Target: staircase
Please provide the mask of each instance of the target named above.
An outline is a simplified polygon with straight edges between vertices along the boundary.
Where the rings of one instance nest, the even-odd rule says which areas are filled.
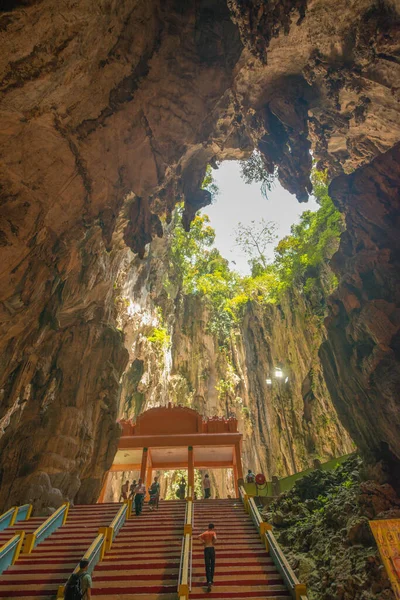
[[[31,533],[41,525],[46,519],[46,517],[35,517],[28,520],[23,520],[16,523],[16,524],[1,531],[0,532],[0,547],[2,546],[10,539],[16,534],[24,531],[26,534]]]
[[[97,566],[93,574],[93,585],[92,596],[99,599],[128,600],[176,600],[181,550],[186,503],[182,501],[160,501],[159,510],[153,512],[149,511],[148,506],[144,506],[142,514],[138,517],[133,514],[132,518],[126,522],[103,561]]]
[[[195,501],[194,513],[192,590],[190,594],[190,600],[207,598],[212,599],[227,599],[248,600],[262,598],[273,600],[289,599],[290,595],[258,535],[257,531],[249,515],[247,515],[240,500],[233,499],[221,500],[210,500]],[[197,536],[206,530],[210,522],[214,523],[217,536],[216,555],[216,566],[214,580],[214,584],[210,593],[206,592],[206,584],[203,547]]]
[[[70,508],[66,524],[55,532],[35,548],[31,554],[27,555],[21,554],[16,564],[8,568],[0,577],[0,597],[9,600],[14,598],[42,600],[54,600],[58,587],[65,582],[96,536],[99,528],[110,524],[121,505],[114,503],[112,504],[78,505]],[[16,526],[1,532],[0,543],[4,543],[3,538],[7,541],[17,531],[33,532],[45,519],[42,517],[20,522]]]

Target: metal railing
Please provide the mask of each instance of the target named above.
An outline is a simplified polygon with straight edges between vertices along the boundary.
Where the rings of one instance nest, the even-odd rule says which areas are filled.
[[[27,554],[31,553],[34,548],[52,534],[56,529],[65,524],[68,515],[69,507],[69,503],[67,502],[61,506],[43,523],[32,533],[30,533],[26,536],[23,548],[22,553]]]
[[[91,574],[98,563],[103,559],[105,551],[106,537],[104,533],[99,533],[88,549],[85,553],[82,558],[89,561],[88,570],[89,574]],[[59,586],[56,596],[57,600],[62,600],[64,597],[64,592],[66,584]],[[72,574],[78,573],[80,569],[79,563],[75,568]]]
[[[25,534],[26,533],[22,531],[15,535],[3,545],[0,549],[0,575],[4,571],[11,565],[15,563],[20,553]]]
[[[24,520],[28,520],[30,518],[32,510],[32,504],[27,504],[20,506],[11,508],[0,516],[0,532],[8,527],[13,525],[17,522]]]
[[[272,526],[268,523],[263,521],[253,498],[248,496],[244,486],[239,486],[239,494],[245,509],[250,515],[259,533],[261,538],[264,542],[267,551],[271,556],[275,565],[280,573],[286,585],[294,600],[308,600],[306,586],[299,582],[293,570],[284,555],[272,531]]]
[[[131,500],[126,500],[119,510],[111,523],[108,527],[103,527],[99,528],[99,534],[105,534],[105,551],[107,552],[111,549],[113,541],[124,524],[127,518],[129,518],[131,511]]]
[[[179,600],[188,600],[192,584],[192,539],[194,515],[194,506],[191,494],[191,487],[189,487],[186,506],[184,528],[184,534],[182,540],[180,566],[179,570],[177,591],[178,591]]]
[[[298,579],[283,553],[272,531],[266,531],[265,534],[267,548],[290,593],[295,600],[307,600],[307,592],[306,585],[300,583]]]

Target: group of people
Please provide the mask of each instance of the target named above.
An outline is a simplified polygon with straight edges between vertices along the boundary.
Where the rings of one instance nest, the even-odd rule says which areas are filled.
[[[131,485],[127,480],[122,486],[119,501],[125,501],[123,500],[133,499],[134,503],[136,517],[141,514],[146,493],[146,488],[141,478],[136,481],[134,479]],[[160,485],[157,477],[154,477],[154,480],[148,490],[150,496],[149,503],[149,509],[151,510],[158,509],[160,493]]]

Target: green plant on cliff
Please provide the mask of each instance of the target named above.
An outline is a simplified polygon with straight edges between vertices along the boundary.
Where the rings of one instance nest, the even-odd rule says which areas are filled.
[[[147,340],[159,348],[162,349],[169,347],[171,342],[171,338],[167,331],[167,329],[161,326],[159,327],[154,327],[150,333],[147,336]]]
[[[206,170],[204,178],[202,183],[201,188],[209,191],[213,202],[219,194],[219,188],[214,179],[211,164],[207,164]]]
[[[237,308],[241,301],[230,304],[231,299],[240,294],[240,277],[229,269],[228,261],[223,258],[217,249],[213,247],[215,233],[209,224],[209,219],[207,215],[197,215],[193,221],[189,232],[185,231],[181,222],[182,206],[178,206],[175,212],[171,229],[171,239],[169,251],[169,275],[166,286],[173,277],[178,281],[180,291],[185,295],[198,295],[204,297],[207,301],[209,312],[209,318],[207,326],[209,333],[217,335],[222,341],[228,337],[235,321]]]
[[[268,191],[271,191],[275,178],[275,173],[270,173],[267,169],[263,156],[259,150],[255,149],[248,159],[240,161],[241,175],[246,184],[250,184],[255,182],[261,184],[261,193],[266,199],[267,197]]]
[[[320,207],[317,211],[304,211],[299,222],[291,227],[291,234],[283,238],[277,245],[274,252],[274,261],[270,264],[264,265],[263,261],[255,259],[255,254],[242,243],[241,247],[247,254],[252,270],[252,276],[243,280],[243,285],[246,292],[252,299],[262,302],[276,302],[289,287],[295,286],[311,297],[321,292],[320,285],[319,268],[329,260],[338,247],[340,235],[344,229],[343,216],[336,210],[328,193],[328,180],[327,173],[314,170],[312,176],[315,197]],[[335,276],[331,274],[326,278],[324,294],[329,293],[333,290],[337,283]]]

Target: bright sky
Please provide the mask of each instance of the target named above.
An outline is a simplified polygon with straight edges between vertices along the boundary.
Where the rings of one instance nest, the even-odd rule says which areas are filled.
[[[246,258],[236,245],[234,232],[239,222],[249,225],[252,220],[259,221],[263,218],[267,221],[275,221],[278,226],[277,233],[280,239],[289,234],[291,225],[299,220],[300,216],[304,210],[318,210],[318,205],[313,197],[306,203],[300,203],[277,182],[266,200],[261,194],[259,183],[245,184],[241,177],[239,161],[226,161],[220,165],[219,170],[213,170],[213,177],[219,188],[220,192],[214,204],[205,208],[202,212],[210,216],[211,226],[215,229],[216,235],[215,244],[223,257],[229,260],[231,268],[239,272],[243,275],[251,273]],[[273,244],[267,254],[267,258],[273,259]],[[231,262],[236,261],[236,265]]]

